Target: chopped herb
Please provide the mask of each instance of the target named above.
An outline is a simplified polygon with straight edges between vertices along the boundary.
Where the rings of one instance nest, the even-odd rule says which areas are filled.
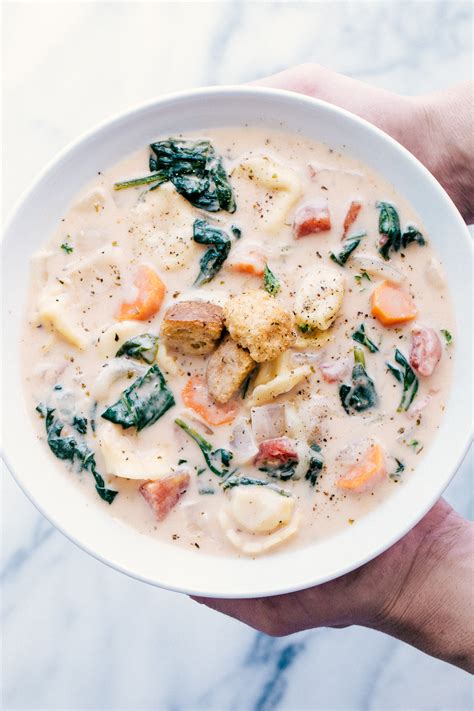
[[[309,466],[307,471],[305,475],[305,479],[309,481],[312,486],[315,486],[320,473],[324,465],[324,459],[321,454],[321,447],[314,443],[309,447],[314,453],[311,457],[309,461]]]
[[[230,229],[232,233],[236,239],[240,239],[242,234],[241,228],[240,228],[235,225],[231,225]]]
[[[414,439],[408,443],[408,446],[414,448],[412,449],[417,450],[416,452],[417,454],[421,452],[423,448],[423,446],[420,447],[420,442],[418,440]],[[418,449],[419,446],[420,448]]]
[[[425,240],[422,234],[415,227],[410,225],[406,227],[403,233],[401,233],[399,216],[397,211],[394,206],[386,202],[378,202],[376,206],[380,209],[379,220],[379,232],[381,236],[379,243],[379,252],[385,260],[390,260],[390,251],[398,252],[402,247],[405,248],[412,243],[416,243],[421,246],[425,245]]]
[[[136,336],[126,341],[119,349],[116,353],[116,357],[127,356],[138,360],[142,360],[151,365],[155,360],[158,349],[158,337],[152,334],[148,333]]]
[[[56,409],[51,409],[40,403],[36,408],[39,414],[44,418],[48,444],[54,455],[60,459],[78,465],[79,471],[86,470],[92,474],[95,480],[96,491],[103,500],[111,504],[118,492],[107,488],[102,477],[97,471],[94,453],[90,449],[84,440],[79,440],[74,436],[64,436],[63,432],[66,424],[54,415]],[[74,417],[72,425],[81,434],[85,434],[84,427],[85,418],[79,417]]]
[[[365,332],[365,327],[362,323],[357,330],[352,334],[352,339],[361,344],[367,347],[370,352],[373,353],[379,351],[378,346],[369,339]]]
[[[264,289],[272,296],[276,296],[280,290],[281,286],[279,280],[271,270],[267,264],[265,264],[263,277]]]
[[[298,328],[301,332],[305,334],[311,331],[311,327],[309,324],[305,323],[301,324],[298,324]]]
[[[441,329],[441,333],[442,333],[445,339],[445,341],[447,345],[451,345],[453,341],[453,337],[451,333],[447,330],[445,329]]]
[[[354,350],[354,358],[355,362],[352,372],[352,380],[351,385],[343,384],[340,386],[339,393],[342,405],[347,414],[351,415],[357,413],[362,412],[377,405],[378,399],[374,383],[368,375],[365,369],[365,359],[363,351],[356,347]]]
[[[194,241],[200,244],[211,245],[200,260],[200,271],[194,283],[196,287],[207,283],[213,279],[219,271],[227,258],[231,247],[231,241],[228,235],[222,230],[211,225],[204,220],[200,219],[196,219],[193,225],[193,237]]]
[[[418,388],[418,378],[406,359],[400,351],[396,348],[395,353],[395,361],[403,367],[403,372],[399,369],[389,363],[385,363],[392,374],[403,386],[402,398],[397,409],[398,412],[407,411],[416,395]]]
[[[391,479],[398,479],[405,469],[405,464],[398,459],[399,458],[394,458],[397,465],[397,466],[394,472],[393,472],[389,475]]]
[[[370,276],[366,271],[362,271],[361,274],[355,275],[354,278],[357,284],[360,286],[362,285],[362,280],[365,279],[370,282],[371,281],[371,277]]]
[[[69,254],[73,252],[73,247],[67,243],[65,242],[61,244],[60,248],[67,254]]]
[[[178,466],[183,464],[187,463],[187,460],[185,459],[179,459],[178,462]]]
[[[138,431],[153,424],[171,407],[175,404],[174,396],[167,386],[166,381],[156,363],[142,376],[138,377],[130,387],[124,390],[119,400],[105,410],[102,414],[103,418],[116,424],[120,424],[125,429],[134,426]]]
[[[208,487],[206,488],[202,488],[198,489],[198,493],[201,495],[213,495],[216,493],[214,488]]]
[[[150,189],[154,190],[164,183],[171,181],[178,193],[190,202],[194,206],[212,212],[225,210],[231,213],[235,212],[236,206],[232,189],[221,159],[210,142],[206,140],[193,141],[169,138],[171,139],[150,144],[152,154],[149,159],[149,168],[152,174],[142,178],[116,183],[114,186],[116,190],[144,185],[151,185]]]
[[[351,254],[352,254],[359,245],[362,239],[366,236],[366,231],[356,233],[350,236],[345,239],[342,246],[342,250],[337,255],[332,252],[330,254],[330,258],[336,263],[344,267]]]
[[[265,486],[283,496],[290,497],[290,493],[272,483],[272,482],[256,478],[244,476],[239,476],[233,473],[232,473],[224,479],[222,483],[222,488],[225,490],[238,486]]]
[[[222,477],[228,474],[228,467],[234,455],[229,451],[221,448],[217,449],[213,449],[213,445],[209,442],[199,433],[185,422],[178,418],[174,422],[195,441],[202,453],[208,467],[217,476]]]

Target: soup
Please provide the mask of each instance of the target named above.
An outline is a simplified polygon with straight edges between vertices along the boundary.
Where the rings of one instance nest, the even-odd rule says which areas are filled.
[[[25,381],[39,436],[51,450],[52,462],[77,481],[77,496],[94,497],[107,515],[116,516],[149,536],[215,554],[255,556],[321,539],[356,523],[411,477],[439,427],[450,384],[453,346],[453,315],[443,271],[420,219],[389,183],[356,160],[294,134],[251,128],[210,130],[207,135],[162,139],[100,173],[75,200],[44,247],[34,256],[23,344]]]

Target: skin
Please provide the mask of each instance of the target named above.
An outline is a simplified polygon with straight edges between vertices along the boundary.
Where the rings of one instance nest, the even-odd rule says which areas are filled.
[[[376,629],[410,644],[426,653],[474,673],[473,609],[474,549],[474,524],[460,517],[444,500],[440,500],[413,530],[383,554],[355,571],[322,585],[287,595],[255,599],[222,600],[199,598],[194,599],[272,636],[283,636],[307,629],[321,627],[346,627],[354,624]],[[470,169],[473,151],[472,124],[472,83],[461,85],[445,92],[423,97],[404,97],[370,86],[317,65],[307,63],[254,83],[303,93],[336,104],[372,122],[404,145],[425,164],[446,190],[467,222],[474,218],[474,175]],[[443,145],[448,150],[435,150]]]

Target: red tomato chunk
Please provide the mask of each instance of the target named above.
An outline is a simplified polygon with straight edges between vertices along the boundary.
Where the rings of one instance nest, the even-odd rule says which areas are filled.
[[[296,239],[300,238],[307,235],[329,230],[331,229],[331,221],[328,206],[325,201],[317,201],[319,202],[307,203],[300,206],[297,210],[294,219],[293,228],[293,232]]]
[[[139,488],[139,490],[153,510],[155,517],[158,521],[162,521],[168,514],[188,488],[190,481],[190,475],[186,472],[177,472],[162,479],[146,481]]]

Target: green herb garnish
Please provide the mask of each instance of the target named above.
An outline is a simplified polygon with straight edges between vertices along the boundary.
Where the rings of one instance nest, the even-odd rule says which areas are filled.
[[[61,244],[60,247],[66,254],[69,254],[73,252],[73,247],[67,243],[65,242]]]
[[[264,289],[272,296],[276,296],[280,290],[281,286],[279,279],[275,275],[271,270],[267,264],[265,264],[263,278]]]
[[[453,341],[453,337],[452,335],[449,331],[445,329],[441,329],[441,332],[445,339],[445,341],[447,345],[451,345]]]

